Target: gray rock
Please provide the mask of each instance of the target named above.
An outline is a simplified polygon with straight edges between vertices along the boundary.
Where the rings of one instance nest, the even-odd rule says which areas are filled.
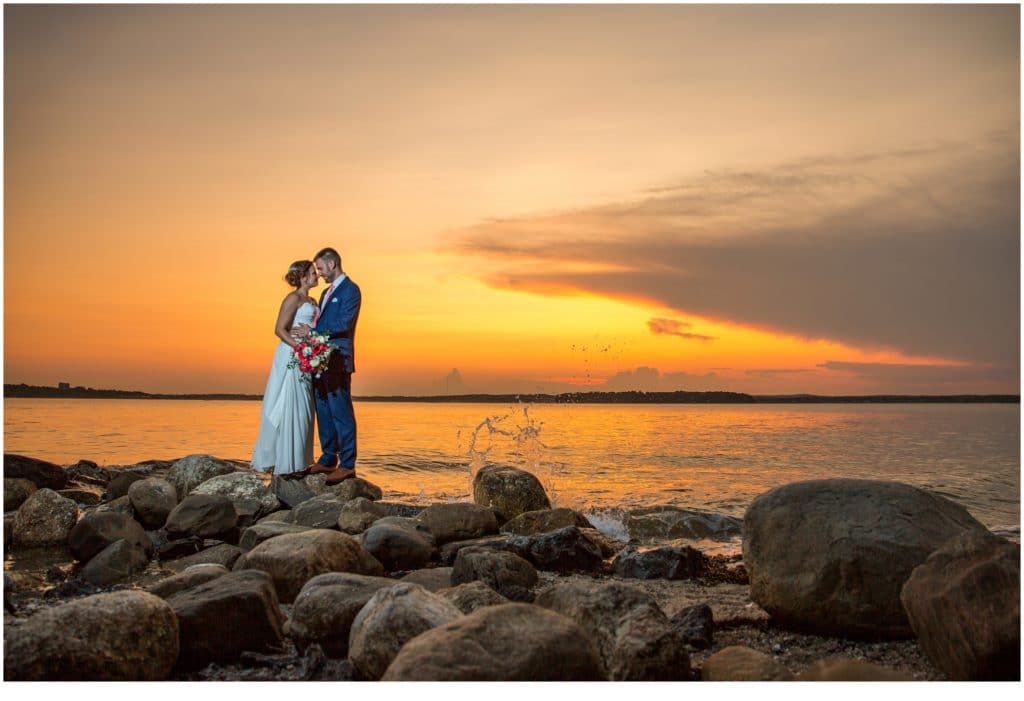
[[[914,570],[902,588],[901,600],[921,647],[930,660],[952,680],[988,680],[1011,681],[1020,679],[1020,546],[992,535],[971,532],[955,538],[945,544]]]
[[[337,522],[337,526],[342,532],[353,534],[363,533],[374,521],[389,515],[388,509],[380,503],[361,497],[357,497],[345,503],[340,512]]]
[[[572,581],[558,583],[540,593],[535,600],[536,605],[556,611],[579,624],[596,643],[609,679],[616,681],[687,681],[690,674],[690,663],[684,640],[649,594],[619,582]]]
[[[454,564],[451,577],[452,583],[456,585],[478,580],[483,582],[508,599],[515,601],[532,601],[533,596],[530,590],[538,581],[537,571],[531,563],[511,552],[469,547],[460,550]]]
[[[182,572],[195,565],[216,564],[232,569],[244,552],[238,547],[227,543],[221,543],[187,556],[172,560],[164,563],[167,568],[176,572]]]
[[[294,511],[290,510],[279,510],[259,519],[255,524],[282,523],[294,523]]]
[[[794,676],[786,667],[769,656],[745,646],[731,646],[722,649],[706,659],[701,671],[702,681],[794,681]]]
[[[6,478],[5,476],[3,489],[4,493],[4,511],[9,512],[17,509],[37,490],[37,486],[30,480],[23,478]]]
[[[423,523],[415,520],[398,517],[385,517],[377,521],[364,533],[362,541],[363,547],[383,565],[386,571],[397,571],[421,568],[429,562],[435,550],[433,536]]]
[[[350,629],[357,614],[379,589],[394,586],[399,582],[388,578],[347,573],[331,572],[313,577],[307,581],[295,598],[287,633],[301,650],[314,643],[320,645],[327,656],[343,658],[347,657]]]
[[[602,558],[607,559],[612,558],[626,546],[627,544],[594,528],[580,528],[580,532],[593,542],[598,545],[601,552]]]
[[[235,466],[230,463],[208,455],[189,455],[179,460],[172,465],[168,472],[168,479],[174,487],[179,500],[185,499],[194,489],[207,480],[221,475],[230,474],[235,471]]]
[[[743,560],[750,577],[751,596],[779,625],[831,635],[907,637],[913,634],[898,595],[913,569],[949,539],[967,531],[987,532],[964,508],[942,497],[896,482],[844,479],[795,482],[764,493],[752,501],[744,520]]]
[[[241,557],[234,569],[258,569],[268,572],[273,579],[281,603],[291,603],[307,581],[317,575],[329,572],[348,572],[367,575],[381,576],[385,573],[382,565],[351,537],[334,530],[312,529],[305,532],[281,535],[263,542]]]
[[[30,496],[18,509],[14,521],[14,540],[17,545],[29,547],[64,544],[78,517],[78,507],[74,502],[65,498],[48,488],[41,488]]]
[[[577,526],[568,526],[555,531],[529,536],[513,536],[509,542],[514,551],[535,565],[538,569],[562,573],[581,572],[597,572],[601,570],[603,559],[599,546],[581,533]]]
[[[512,535],[502,534],[467,540],[456,541],[443,545],[439,550],[439,560],[442,565],[451,566],[454,562],[459,551],[466,547],[477,547],[500,551],[516,552],[511,543]]]
[[[128,498],[140,523],[149,528],[155,529],[163,527],[169,515],[178,503],[177,495],[173,486],[169,481],[158,478],[147,478],[132,483],[128,489]]]
[[[643,541],[662,541],[679,539],[700,540],[706,539],[719,540],[727,540],[741,535],[743,525],[741,520],[719,513],[701,511],[666,505],[643,507],[630,510],[625,517],[624,522],[630,537]]]
[[[349,658],[352,663],[355,679],[378,680],[405,643],[426,631],[462,617],[462,612],[446,600],[413,583],[400,583],[394,586],[378,590],[357,615],[351,626],[349,645]]]
[[[226,574],[173,595],[166,600],[178,618],[180,629],[180,653],[178,665],[186,669],[198,668],[213,662],[220,663],[238,660],[243,651],[270,652],[283,647],[283,618],[271,578],[266,573],[254,570],[245,570]]]
[[[713,640],[714,619],[711,607],[707,604],[701,604],[682,608],[676,612],[669,620],[679,633],[687,644],[697,649],[706,649],[711,647]]]
[[[382,681],[596,681],[603,679],[601,659],[595,645],[580,626],[564,616],[537,606],[513,603],[487,607],[421,634],[404,645],[382,676]]]
[[[470,613],[482,607],[510,603],[510,601],[499,594],[493,589],[482,581],[477,580],[438,590],[436,593],[449,601],[464,613]]]
[[[16,519],[16,512],[11,512],[13,513],[4,514],[4,544],[11,544],[6,547],[11,547],[15,545],[14,540],[14,523]]]
[[[184,498],[172,511],[168,516],[165,527],[170,539],[188,536],[196,536],[206,538],[213,538],[234,532],[237,538],[236,526],[238,521],[238,515],[232,502],[228,497],[221,495],[194,494]]]
[[[386,510],[386,516],[397,516],[409,518],[416,518],[426,507],[414,505],[390,502],[376,502]]]
[[[128,516],[134,519],[135,513],[129,497],[126,495],[102,504],[100,504],[90,510],[90,513],[103,513],[107,512],[114,513],[120,513]]]
[[[117,541],[122,539],[141,547],[149,557],[154,550],[152,542],[142,526],[133,519],[123,514],[114,512],[91,512],[82,517],[71,530],[67,539],[69,548],[76,559],[82,562],[88,562],[101,551]]]
[[[706,572],[708,567],[707,558],[694,548],[687,546],[672,546],[650,547],[630,545],[620,551],[613,561],[612,566],[613,572],[620,577],[640,579],[687,579],[699,577]]]
[[[489,508],[467,503],[453,503],[451,504],[435,504],[423,510],[416,518],[424,523],[434,535],[436,544],[440,546],[453,541],[473,539],[498,532],[498,524],[494,512]]]
[[[303,502],[299,506],[292,510],[294,523],[312,528],[323,529],[337,529],[340,513],[347,502],[332,494],[325,493]]]
[[[247,512],[251,510],[243,506],[248,502],[254,502],[257,506],[253,511],[254,520],[277,510],[281,508],[281,504],[277,497],[266,487],[258,475],[253,472],[233,472],[233,473],[216,476],[205,481],[192,490],[193,494],[224,495],[236,504],[236,511]]]
[[[863,660],[843,658],[837,658],[819,661],[804,670],[799,676],[799,681],[807,681],[830,682],[834,681],[847,682],[871,682],[876,681],[891,682],[914,681],[913,677],[898,671],[870,663]]]
[[[448,588],[452,586],[451,577],[452,567],[435,567],[437,568],[419,569],[411,572],[401,578],[401,581],[405,582],[418,584],[428,591],[435,592],[444,588]]]
[[[197,536],[193,536],[172,540],[168,539],[164,530],[148,532],[153,540],[157,555],[162,560],[172,560],[192,555],[204,549],[204,539]]]
[[[48,488],[52,490],[57,490],[67,488],[69,481],[69,476],[66,470],[60,466],[49,462],[16,454],[4,453],[3,478],[8,479],[26,479],[32,482],[39,488]]]
[[[243,530],[239,542],[239,547],[244,551],[250,550],[261,543],[271,538],[290,533],[298,533],[310,530],[308,527],[286,522],[273,522],[269,523],[258,523]]]
[[[474,502],[479,505],[492,508],[502,513],[506,519],[511,519],[523,513],[550,508],[551,504],[541,483],[533,474],[516,468],[504,466],[487,466],[479,470],[474,477],[472,486]]]
[[[336,485],[325,485],[324,489],[326,493],[332,494],[341,500],[345,502],[361,497],[373,501],[379,501],[382,497],[382,492],[381,488],[361,478],[355,477],[346,480]]]
[[[181,573],[168,577],[148,586],[145,590],[164,599],[185,590],[229,573],[229,569],[223,565],[217,564],[202,564],[189,566]]]
[[[593,529],[592,524],[579,512],[566,508],[555,508],[524,512],[501,525],[500,532],[516,535],[531,535],[555,531],[570,526],[574,526],[580,529],[587,528]]]
[[[95,506],[101,503],[102,495],[94,489],[86,487],[74,487],[57,491],[60,495],[75,502],[77,505],[86,507]]]
[[[142,543],[134,540],[121,539],[112,543],[90,559],[82,569],[81,574],[82,579],[98,587],[106,587],[126,580],[144,571],[148,565],[150,553]]]
[[[129,590],[94,595],[40,611],[18,625],[4,626],[4,680],[25,681],[157,681],[168,677],[179,653],[178,621],[171,607],[163,600],[146,592]]]
[[[276,476],[271,479],[270,491],[277,499],[289,509],[293,509],[302,503],[317,495],[303,480],[283,479]]]
[[[145,480],[149,472],[132,470],[122,470],[113,475],[106,485],[106,488],[102,496],[103,502],[108,502],[128,495],[131,485],[138,481]]]

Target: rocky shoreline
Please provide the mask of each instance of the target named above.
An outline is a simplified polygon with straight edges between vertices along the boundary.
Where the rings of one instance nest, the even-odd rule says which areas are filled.
[[[1019,679],[1019,544],[996,537],[955,503],[903,484],[857,480],[824,480],[786,485],[755,499],[743,520],[671,507],[637,509],[625,519],[633,540],[624,543],[596,529],[582,513],[553,507],[536,477],[519,469],[491,466],[475,474],[472,503],[417,505],[386,502],[378,486],[357,478],[329,488],[319,475],[296,481],[267,480],[240,463],[204,455],[105,468],[86,461],[62,467],[24,456],[4,455],[5,605],[5,680],[652,680],[886,680]],[[722,556],[691,545],[734,539],[743,533],[743,555]]]

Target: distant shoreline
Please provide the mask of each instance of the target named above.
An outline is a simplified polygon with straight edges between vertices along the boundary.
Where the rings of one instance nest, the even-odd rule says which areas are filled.
[[[1020,395],[876,395],[832,396],[800,394],[796,395],[754,395],[730,392],[637,392],[606,392],[593,391],[556,394],[482,394],[415,396],[374,396],[354,397],[355,401],[370,402],[435,403],[455,403],[602,404],[804,404],[851,403],[1020,403]],[[72,387],[66,389],[22,384],[4,384],[4,398],[83,399],[116,399],[207,400],[260,401],[263,395],[241,394],[156,394],[134,391]]]

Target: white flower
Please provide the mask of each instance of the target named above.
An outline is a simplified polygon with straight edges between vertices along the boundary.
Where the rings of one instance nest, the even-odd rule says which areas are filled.
[[[307,357],[311,355],[312,351],[309,347],[305,347],[302,351],[303,355]]]
[[[310,361],[310,366],[314,368],[318,367],[320,364],[320,360],[317,358],[315,358]]]

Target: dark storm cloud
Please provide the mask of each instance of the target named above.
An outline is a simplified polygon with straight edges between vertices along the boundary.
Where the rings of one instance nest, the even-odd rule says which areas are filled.
[[[653,318],[647,321],[649,330],[656,335],[671,335],[690,340],[696,340],[706,342],[716,340],[715,337],[693,333],[685,330],[693,327],[691,323],[676,320],[660,318]]]
[[[1019,371],[1005,367],[965,366],[942,366],[828,361],[817,366],[826,370],[852,374],[863,380],[889,385],[899,383],[903,385],[938,386],[945,388],[952,388],[961,383],[968,386],[983,383],[1019,384]]]

